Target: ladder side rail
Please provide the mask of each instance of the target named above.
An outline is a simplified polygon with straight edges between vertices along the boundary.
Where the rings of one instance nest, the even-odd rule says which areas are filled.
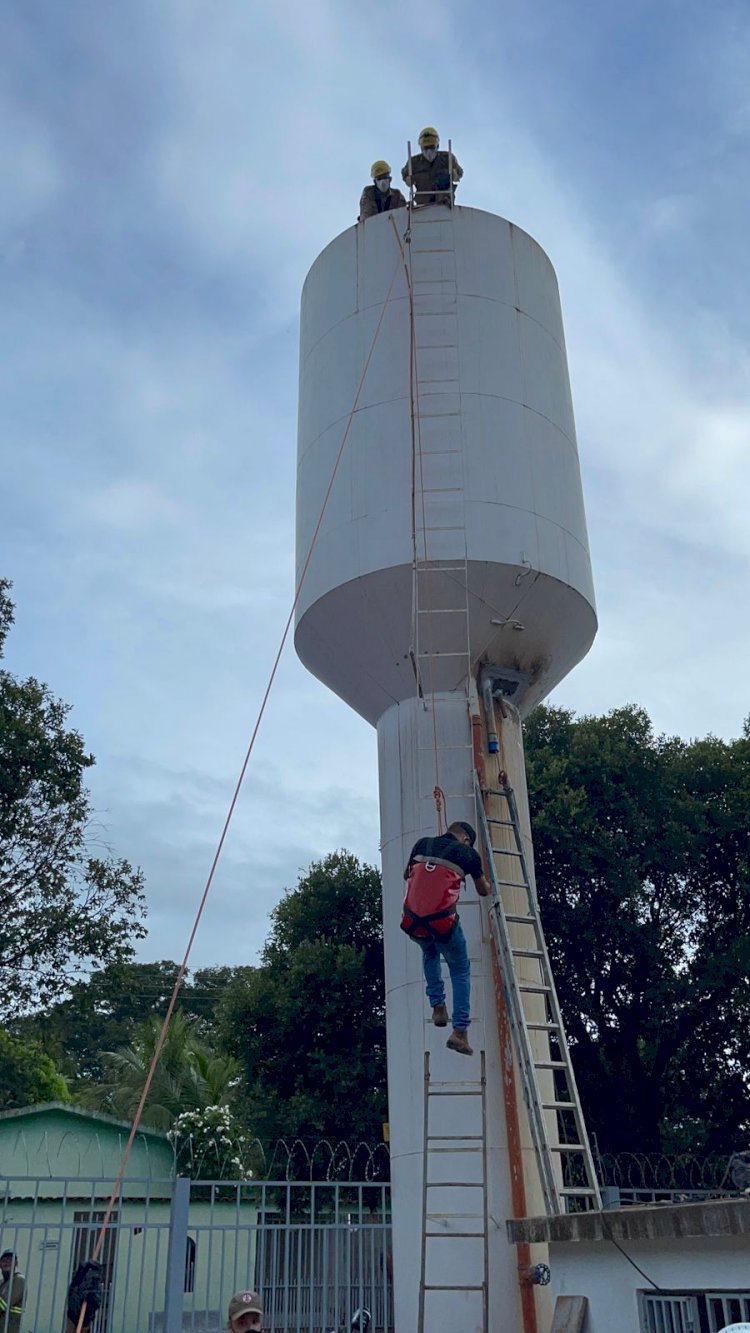
[[[482,1138],[483,1188],[482,1192],[483,1202],[483,1229],[484,1233],[483,1252],[483,1319],[485,1331],[489,1326],[489,1223],[488,1172],[489,1168],[487,1142],[487,1089],[486,1058],[485,1051],[481,1050],[481,1088]]]
[[[549,987],[547,998],[552,1022],[557,1028],[556,1039],[562,1060],[566,1065],[565,1075],[579,1143],[584,1145],[583,1154],[588,1180],[597,1210],[601,1208],[601,1195],[593,1157],[587,1132],[560,1004],[541,920],[540,908],[533,878],[531,877],[520,831],[520,819],[514,789],[506,781],[505,794],[512,821],[516,844],[520,854],[520,864],[529,899],[530,915],[534,918],[533,926],[538,948],[542,955],[540,966],[543,980]]]
[[[494,858],[481,789],[475,774],[475,794],[477,814],[490,875],[491,897],[490,923],[500,966],[502,983],[521,1073],[531,1130],[547,1212],[555,1215],[561,1211],[557,1184],[554,1176],[539,1092],[537,1085],[535,1065],[513,963],[512,949],[497,882]]]
[[[427,1229],[427,1194],[429,1123],[430,1071],[430,1052],[426,1050],[424,1058],[424,1088],[423,1147],[422,1230],[420,1268],[420,1280],[418,1306],[418,1333],[425,1333],[425,1293],[426,1271]]]

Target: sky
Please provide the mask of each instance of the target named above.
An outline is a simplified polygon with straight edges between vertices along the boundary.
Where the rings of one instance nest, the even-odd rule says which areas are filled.
[[[180,959],[293,596],[298,322],[300,287],[319,250],[354,220],[371,161],[384,156],[398,170],[422,124],[436,125],[465,167],[460,202],[502,214],[532,234],[552,258],[560,285],[600,623],[594,648],[550,699],[579,713],[601,713],[631,701],[647,708],[659,733],[736,737],[749,711],[750,300],[747,259],[750,193],[750,7],[742,0],[657,0],[606,7],[591,0],[434,0],[429,7],[341,0],[65,0],[7,0],[0,13],[0,341],[0,572],[13,580],[18,619],[7,644],[6,667],[41,679],[72,706],[71,721],[98,759],[89,780],[101,838],[146,871],[149,933],[138,956]],[[298,664],[290,643],[282,662],[191,959],[194,966],[257,962],[274,905],[314,860],[340,847],[378,862],[376,735]]]

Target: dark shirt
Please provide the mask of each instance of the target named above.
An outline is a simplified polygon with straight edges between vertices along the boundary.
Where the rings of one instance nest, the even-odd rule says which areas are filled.
[[[406,879],[415,856],[437,857],[454,865],[466,875],[470,875],[475,881],[483,875],[483,868],[481,858],[475,849],[461,842],[451,834],[446,834],[435,837],[423,837],[416,842],[412,850],[404,875]]]

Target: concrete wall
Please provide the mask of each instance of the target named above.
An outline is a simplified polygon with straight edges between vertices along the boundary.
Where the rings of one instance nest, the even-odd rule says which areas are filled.
[[[610,1241],[551,1243],[552,1295],[587,1295],[590,1308],[585,1333],[640,1333],[639,1293],[652,1292],[650,1285]],[[724,1236],[708,1236],[666,1240],[627,1241],[622,1245],[630,1257],[663,1292],[750,1291],[750,1249],[747,1236]]]
[[[130,1129],[78,1110],[54,1107],[47,1110],[10,1115],[0,1119],[0,1160],[3,1176],[90,1178],[116,1179]],[[174,1174],[174,1152],[166,1137],[156,1132],[145,1130],[136,1135],[127,1169],[127,1177],[142,1179],[168,1179]]]

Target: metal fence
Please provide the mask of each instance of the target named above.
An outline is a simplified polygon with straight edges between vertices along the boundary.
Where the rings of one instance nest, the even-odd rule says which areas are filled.
[[[630,1204],[688,1202],[736,1196],[743,1192],[735,1183],[732,1173],[733,1157],[715,1155],[703,1157],[689,1155],[675,1156],[652,1154],[619,1153],[596,1155],[596,1164],[605,1208],[622,1207]]]
[[[371,1311],[373,1333],[393,1333],[389,1186],[370,1182],[193,1182],[180,1178],[170,1181],[126,1180],[99,1256],[103,1266],[103,1300],[92,1333],[217,1333],[226,1328],[228,1302],[235,1291],[250,1288],[260,1291],[264,1301],[264,1328],[271,1333],[322,1333],[347,1327],[357,1307]],[[77,1266],[92,1255],[112,1186],[109,1180],[16,1177],[0,1182],[0,1250],[13,1250],[27,1286],[21,1333],[64,1333],[68,1285]]]

